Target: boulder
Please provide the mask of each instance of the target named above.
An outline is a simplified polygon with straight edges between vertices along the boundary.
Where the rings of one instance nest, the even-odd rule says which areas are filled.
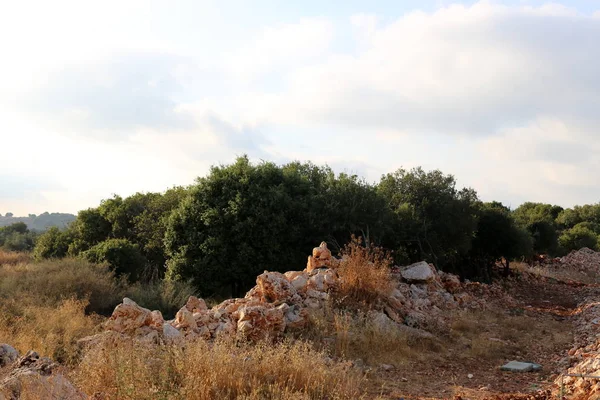
[[[269,272],[265,271],[264,273],[258,276],[256,282],[257,282],[256,291],[259,295],[261,300],[267,303],[271,303],[277,305],[284,303],[291,297],[296,294],[296,289],[290,283],[284,275],[278,272]]]
[[[8,374],[0,383],[0,399],[18,399],[24,396],[31,398],[43,394],[43,398],[52,399],[66,399],[81,400],[89,398],[86,395],[74,387],[68,379],[58,371],[58,365],[48,358],[39,356],[36,352],[30,351],[27,354],[20,358],[13,364],[13,368]]]
[[[280,336],[285,329],[285,320],[283,311],[279,308],[276,308],[264,305],[258,305],[256,306],[244,306],[234,313],[234,318],[237,318],[237,332],[239,337],[254,342],[270,339],[274,339]]]
[[[190,296],[187,301],[185,306],[190,312],[195,313],[208,310],[207,306],[204,300],[200,299],[195,296]]]
[[[19,355],[17,350],[11,346],[7,344],[0,344],[0,368],[11,364],[18,359]]]
[[[139,332],[141,328],[150,328],[157,329],[155,324],[157,316],[152,314],[151,311],[138,305],[132,300],[128,298],[124,298],[122,303],[117,305],[110,318],[106,321],[105,326],[106,329],[111,331],[133,335]],[[147,333],[147,329],[142,329],[145,335]],[[162,329],[162,324],[159,328]]]
[[[308,257],[307,265],[306,269],[309,273],[316,269],[325,267],[326,268],[330,268],[338,265],[338,261],[332,255],[330,250],[328,248],[326,242],[322,242],[319,247],[315,247],[313,250],[312,255]]]
[[[423,261],[410,265],[404,268],[401,273],[402,278],[408,282],[423,283],[431,281],[435,279],[437,273],[434,268],[424,261]]]

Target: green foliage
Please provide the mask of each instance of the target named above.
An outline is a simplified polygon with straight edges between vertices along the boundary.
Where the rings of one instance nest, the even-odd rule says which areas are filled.
[[[139,250],[138,245],[132,243],[125,239],[109,239],[94,246],[88,250],[82,253],[82,257],[90,262],[97,263],[107,263],[114,270],[117,275],[126,275],[133,281],[139,279],[145,265],[145,260]]]
[[[68,254],[69,246],[72,241],[72,235],[71,231],[60,231],[57,227],[52,227],[41,235],[39,237],[33,250],[34,258],[38,260],[64,257]]]
[[[533,240],[526,230],[517,225],[509,209],[498,202],[480,204],[478,223],[477,228],[469,256],[471,271],[462,270],[462,275],[478,276],[485,281],[491,281],[491,270],[495,263],[504,259],[505,267],[507,273],[510,260],[520,257],[530,257],[533,252]]]
[[[25,223],[21,222],[17,222],[10,225],[0,228],[0,249],[7,251],[29,251],[33,249],[37,235],[34,232],[30,232]]]
[[[281,167],[267,162],[252,166],[247,157],[239,157],[233,165],[213,167],[209,175],[200,179],[170,218],[164,242],[170,258],[168,262],[168,278],[173,280],[190,279],[205,293],[212,293],[222,286],[231,286],[233,294],[240,294],[241,289],[251,286],[257,275],[266,269],[283,271],[305,260],[307,251],[326,237],[333,243],[346,243],[353,233],[364,234],[376,242],[382,237],[385,225],[385,203],[378,197],[374,188],[356,177],[344,174],[337,176],[328,168],[320,168],[311,164],[291,163]]]
[[[585,247],[587,247],[593,250],[597,250],[598,248],[600,237],[594,230],[590,229],[590,225],[594,226],[594,223],[587,223],[580,223],[569,229],[563,232],[559,239],[560,247],[566,252],[579,249]]]
[[[476,192],[471,189],[456,189],[456,183],[453,175],[445,175],[439,170],[427,172],[418,167],[409,171],[400,169],[393,173],[383,176],[378,186],[378,192],[384,198],[395,215],[394,226],[396,248],[403,248],[410,261],[426,259],[440,267],[449,266],[458,262],[469,250],[477,222],[475,205],[477,200]]]
[[[558,216],[564,213],[562,208],[548,204],[527,202],[514,210],[513,215],[518,225],[524,228],[529,232],[533,239],[533,250],[539,254],[544,253],[555,254],[558,247],[558,233],[555,221]]]

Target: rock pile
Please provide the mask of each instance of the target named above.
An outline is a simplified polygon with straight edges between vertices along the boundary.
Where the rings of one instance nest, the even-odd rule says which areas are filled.
[[[576,310],[575,317],[575,339],[573,347],[569,350],[568,355],[563,364],[569,367],[565,374],[576,375],[600,376],[600,302],[598,302],[598,296],[597,289],[591,289],[596,291],[596,293],[592,293],[581,303],[582,305]],[[560,387],[563,386],[569,395],[582,400],[595,399],[600,398],[600,379],[593,379],[582,377],[573,377],[561,375],[557,378],[555,383]]]
[[[324,241],[308,258],[307,268],[302,271],[291,271],[284,273],[266,271],[257,277],[256,286],[249,291],[244,298],[229,299],[209,309],[203,300],[192,296],[177,313],[174,320],[165,321],[160,312],[146,309],[127,298],[117,306],[105,326],[108,332],[131,336],[145,340],[175,340],[198,337],[212,339],[224,335],[252,341],[276,338],[286,331],[303,328],[307,325],[309,312],[324,306],[336,289],[340,280],[336,268],[342,261],[335,259]],[[374,305],[371,318],[377,325],[427,329],[432,319],[443,319],[445,310],[461,307],[482,307],[486,304],[470,293],[472,284],[462,284],[457,276],[436,271],[433,266],[423,261],[415,264],[399,268],[392,275],[395,288],[384,300]]]
[[[560,258],[560,263],[564,266],[569,267],[580,272],[587,273],[600,274],[600,252],[597,252],[588,248],[582,248],[582,249],[570,252],[567,256]]]
[[[30,351],[23,356],[19,358],[17,350],[6,344],[0,345],[0,367],[5,367],[10,369],[4,379],[0,383],[0,400],[18,399],[24,396],[31,398],[41,396],[48,399],[87,399],[88,397],[73,386],[59,370],[59,366],[48,358],[39,356],[36,352]]]

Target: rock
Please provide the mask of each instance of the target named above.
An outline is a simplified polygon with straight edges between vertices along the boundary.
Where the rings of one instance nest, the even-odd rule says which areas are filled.
[[[475,376],[473,374],[469,374],[467,375],[468,379],[471,379]]]
[[[334,261],[334,259],[331,254],[331,252],[328,248],[326,242],[322,242],[319,247],[315,247],[313,250],[312,256],[309,255],[306,269],[309,273],[316,269],[325,267],[328,268],[335,266],[337,264],[337,260]]]
[[[425,261],[422,261],[417,263],[410,265],[402,270],[401,273],[402,278],[409,282],[428,282],[434,280],[436,276],[435,270]]]
[[[163,336],[168,339],[176,339],[182,337],[182,336],[181,332],[174,327],[168,323],[164,323],[163,326]]]
[[[61,374],[57,370],[58,365],[48,358],[39,356],[36,352],[30,351],[13,364],[13,368],[4,379],[0,383],[0,399],[17,399],[21,398],[22,393],[42,395],[44,399],[67,399],[82,400],[88,398],[85,394],[78,390]]]
[[[380,369],[387,372],[388,371],[392,371],[394,368],[394,366],[389,364],[382,364],[378,367],[380,367]]]
[[[18,359],[19,355],[17,350],[11,346],[7,344],[0,344],[0,368],[8,365],[13,363]]]
[[[255,342],[270,339],[274,339],[281,335],[285,329],[286,324],[283,312],[280,308],[272,308],[265,306],[244,306],[236,312],[238,318],[237,327],[238,335],[242,338]]]
[[[188,308],[184,306],[178,311],[176,315],[174,324],[176,329],[180,330],[182,329],[187,330],[185,329],[193,330],[191,331],[197,330],[198,327],[192,313],[188,309]]]
[[[273,303],[275,306],[285,302],[296,293],[295,288],[290,283],[284,275],[278,272],[268,272],[266,271],[257,277],[257,292],[260,296],[261,300],[267,303]]]
[[[132,300],[128,298],[124,298],[122,303],[117,305],[111,316],[105,323],[105,328],[112,331],[134,335],[141,332],[146,333],[148,332],[145,330],[138,331],[144,327],[157,329],[152,322],[155,321],[156,315],[152,315],[151,311],[138,305]]]
[[[398,328],[398,325],[383,312],[374,311],[370,311],[367,315],[367,317],[371,322],[376,330],[383,332],[396,329]]]
[[[207,306],[204,300],[200,299],[195,296],[190,296],[187,301],[185,306],[187,310],[193,313],[196,313],[208,310]]]
[[[292,286],[298,291],[306,286],[308,282],[308,275],[305,273],[301,273],[293,278],[291,281]]]
[[[502,366],[501,369],[505,371],[516,372],[525,372],[536,371],[541,369],[541,365],[532,363],[515,361],[513,360]]]

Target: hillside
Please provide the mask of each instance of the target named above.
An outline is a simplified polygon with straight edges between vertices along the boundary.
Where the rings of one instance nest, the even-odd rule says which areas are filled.
[[[39,215],[31,214],[26,217],[16,217],[9,214],[4,216],[0,215],[0,227],[8,226],[15,223],[24,222],[27,226],[29,230],[36,231],[44,231],[51,227],[65,228],[76,219],[75,215],[67,213],[51,213],[45,212]]]

